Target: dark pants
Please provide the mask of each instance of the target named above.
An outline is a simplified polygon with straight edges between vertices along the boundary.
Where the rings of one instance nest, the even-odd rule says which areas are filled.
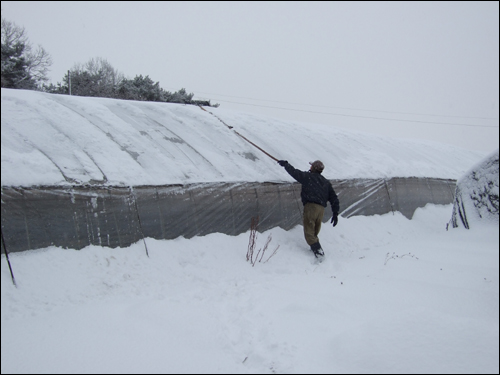
[[[325,208],[319,204],[311,203],[306,203],[304,206],[303,224],[304,228],[304,233],[305,239],[308,245],[312,247],[319,247],[319,242],[318,235],[320,231]],[[316,246],[311,246],[317,244]]]

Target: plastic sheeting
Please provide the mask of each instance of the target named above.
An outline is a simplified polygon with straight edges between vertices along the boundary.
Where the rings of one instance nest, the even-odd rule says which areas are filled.
[[[477,220],[486,220],[498,223],[499,219],[499,151],[498,149],[473,167],[463,176],[457,181],[452,216],[450,222],[453,228],[462,226],[469,230],[471,222],[477,222]]]
[[[55,246],[78,249],[91,245],[114,247],[126,247],[144,238],[171,239],[181,236],[188,238],[216,232],[235,235],[249,231],[252,217],[259,217],[259,232],[278,226],[288,230],[302,222],[302,204],[300,200],[300,183],[270,183],[216,183],[185,185],[123,187],[111,186],[40,187],[24,188],[2,187],[2,230],[8,252],[14,252]],[[339,199],[341,216],[383,214],[398,211],[410,219],[416,208],[430,204],[449,204],[453,202],[456,181],[430,178],[393,178],[380,179],[331,180]],[[329,205],[325,211],[324,222],[332,216]]]

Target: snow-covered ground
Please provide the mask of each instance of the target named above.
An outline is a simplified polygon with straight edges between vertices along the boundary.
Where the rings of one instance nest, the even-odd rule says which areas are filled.
[[[467,373],[499,373],[499,225],[475,225],[469,230],[462,228],[445,230],[453,206],[428,206],[417,210],[411,221],[399,213],[380,216],[341,218],[336,228],[324,223],[320,236],[327,258],[321,265],[313,264],[299,225],[289,232],[276,228],[258,235],[256,250],[262,248],[270,235],[272,239],[261,262],[252,266],[246,259],[249,233],[233,237],[221,234],[162,241],[147,238],[148,258],[142,241],[127,248],[114,249],[92,246],[79,250],[52,248],[10,254],[10,260],[18,288],[13,286],[5,256],[1,261],[1,373]],[[266,262],[278,245],[278,251]]]

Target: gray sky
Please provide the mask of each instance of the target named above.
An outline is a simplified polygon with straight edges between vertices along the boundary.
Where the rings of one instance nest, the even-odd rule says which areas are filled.
[[[51,83],[61,82],[64,75],[75,63],[84,63],[93,57],[102,57],[128,78],[146,74],[166,90],[175,91],[184,88],[198,99],[208,99],[224,108],[304,122],[323,123],[376,134],[438,141],[488,153],[499,147],[499,2],[276,2],[129,2],[1,1],[2,17],[25,28],[32,45],[42,45],[53,59],[50,75]]]

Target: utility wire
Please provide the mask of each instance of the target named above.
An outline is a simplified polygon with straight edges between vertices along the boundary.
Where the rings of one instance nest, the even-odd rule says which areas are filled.
[[[493,120],[499,120],[495,118],[483,117],[461,116],[446,115],[428,114],[405,112],[386,111],[380,110],[374,110],[355,108],[326,106],[322,105],[308,104],[288,102],[271,100],[259,99],[227,95],[202,92],[198,92],[203,94],[221,96],[233,98],[245,99],[257,101],[296,105],[316,107],[336,109],[349,110],[369,112],[373,112],[399,114],[408,115],[429,116],[438,117],[461,118],[470,119]],[[261,105],[254,104],[231,102],[240,104],[260,106]],[[229,102],[231,101],[222,100],[218,101],[224,101]],[[289,108],[278,108],[280,109],[287,109]],[[277,108],[279,107],[269,107],[272,108]]]
[[[236,102],[224,100],[217,100],[219,101],[245,105],[269,108],[285,110],[301,112],[305,112],[319,114],[324,114],[336,116],[340,116],[349,117],[370,119],[383,120],[405,122],[409,122],[431,124],[435,124],[457,126],[481,127],[492,128],[496,128],[499,126],[491,125],[467,124],[462,124],[442,122],[438,122],[417,120],[387,118],[368,116],[351,115],[335,113],[327,112],[321,112],[305,110],[288,108],[277,107],[246,103]]]

